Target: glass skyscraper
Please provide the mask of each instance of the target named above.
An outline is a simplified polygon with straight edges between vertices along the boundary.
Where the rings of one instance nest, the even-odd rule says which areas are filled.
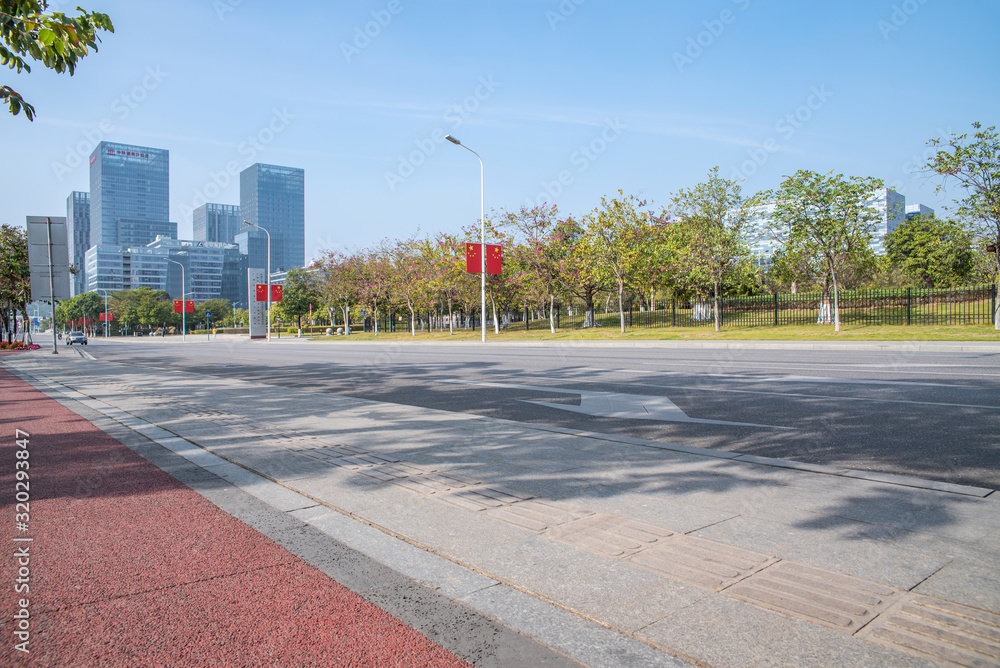
[[[240,210],[242,218],[269,231],[271,245],[270,268],[273,273],[303,266],[305,261],[304,238],[304,169],[256,163],[240,173]]]
[[[77,272],[71,279],[71,294],[75,296],[87,291],[86,268],[86,253],[90,245],[90,204],[89,193],[85,192],[74,191],[67,197],[67,210],[66,214],[70,261],[75,267]]]
[[[154,241],[158,234],[170,234],[169,211],[169,154],[168,150],[101,141],[90,157],[90,219],[91,223],[90,244],[94,246],[132,246],[145,245]],[[173,224],[172,236],[176,238],[176,224]]]
[[[235,236],[244,231],[239,206],[213,203],[207,203],[193,210],[193,240],[229,243],[235,243]]]

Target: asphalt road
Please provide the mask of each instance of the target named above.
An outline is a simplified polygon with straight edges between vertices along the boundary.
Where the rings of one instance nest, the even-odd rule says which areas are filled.
[[[1000,354],[898,351],[641,348],[576,346],[570,343],[545,346],[356,344],[352,343],[213,341],[190,339],[184,344],[174,340],[96,341],[86,351],[99,359],[195,373],[238,378],[279,387],[288,386],[369,399],[655,440],[777,458],[915,476],[921,478],[1000,489]]]

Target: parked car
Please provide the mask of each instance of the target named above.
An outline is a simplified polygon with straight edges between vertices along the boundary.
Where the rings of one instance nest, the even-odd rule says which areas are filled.
[[[68,334],[67,339],[67,345],[71,345],[74,343],[79,343],[87,346],[88,339],[84,332],[78,331],[73,331]]]

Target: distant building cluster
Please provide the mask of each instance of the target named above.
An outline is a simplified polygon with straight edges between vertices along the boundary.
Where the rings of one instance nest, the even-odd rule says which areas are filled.
[[[885,253],[885,238],[906,220],[917,215],[934,215],[934,210],[922,204],[906,205],[905,196],[891,189],[883,188],[873,193],[867,204],[878,213],[878,221],[873,225],[870,246],[873,252],[880,255]],[[773,254],[781,247],[781,240],[776,238],[771,228],[773,217],[777,202],[772,200],[752,208],[750,216],[750,227],[748,236],[751,242],[751,253],[761,261],[768,262]]]
[[[73,295],[94,291],[114,291],[144,287],[166,291],[175,299],[185,297],[199,302],[220,297],[246,308],[248,301],[247,268],[284,272],[304,264],[304,169],[256,163],[240,172],[240,204],[207,203],[193,211],[193,240],[179,240],[177,223],[169,221],[169,154],[168,150],[102,141],[90,155],[90,192],[71,192],[66,201],[66,219],[71,262],[78,270],[72,281]],[[270,234],[270,258],[267,252],[267,236],[263,230]]]

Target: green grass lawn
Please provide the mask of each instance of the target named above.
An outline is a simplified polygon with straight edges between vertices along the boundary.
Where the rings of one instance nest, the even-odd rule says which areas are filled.
[[[555,334],[550,333],[547,321],[532,322],[531,330],[525,331],[523,323],[495,335],[492,329],[487,329],[487,341],[631,341],[654,340],[729,341],[735,340],[758,341],[961,341],[1000,342],[1000,333],[991,325],[887,325],[873,326],[844,324],[839,333],[835,333],[832,325],[791,325],[775,327],[724,327],[721,332],[715,332],[713,326],[693,327],[649,327],[628,329],[623,335],[617,327],[604,327],[588,329],[572,328],[557,329]],[[350,336],[323,336],[310,339],[316,341],[434,341],[479,341],[481,336],[480,331],[456,330],[453,336],[446,331],[430,333],[418,331],[414,337],[408,331],[382,332],[377,335],[356,331]]]

